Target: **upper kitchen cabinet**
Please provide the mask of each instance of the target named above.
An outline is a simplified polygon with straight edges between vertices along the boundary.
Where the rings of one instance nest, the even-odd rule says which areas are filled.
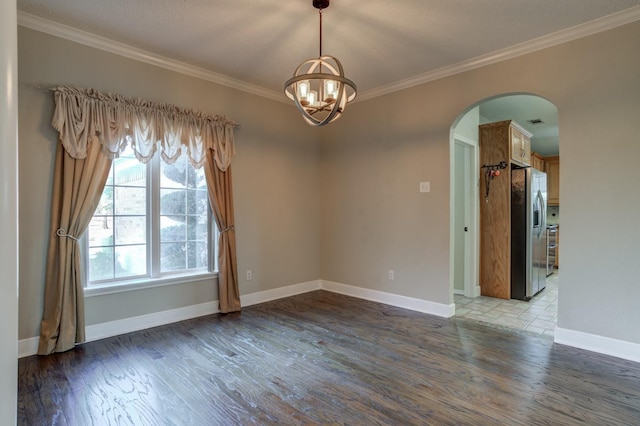
[[[551,157],[544,157],[544,170],[547,174],[547,204],[551,206],[555,206],[559,205],[559,156],[553,156]]]
[[[518,125],[515,121],[510,121],[511,143],[511,162],[523,166],[529,166],[531,162],[531,134]]]
[[[513,163],[519,166],[529,166],[531,161],[531,134],[513,120],[507,120],[498,122],[486,124],[479,126],[481,149],[485,154],[483,161],[489,162],[484,164],[493,164],[503,161],[507,163]]]
[[[531,167],[532,167],[540,171],[545,171],[544,164],[544,157],[543,157],[537,153],[533,152],[531,154]]]

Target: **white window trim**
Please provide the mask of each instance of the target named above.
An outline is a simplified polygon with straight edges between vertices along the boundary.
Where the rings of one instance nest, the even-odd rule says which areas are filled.
[[[96,284],[90,284],[89,244],[85,232],[79,242],[82,248],[85,282],[83,292],[85,297],[89,297],[133,291],[164,286],[186,284],[199,281],[218,278],[217,251],[217,244],[219,231],[210,206],[207,213],[209,234],[208,243],[209,260],[212,270],[201,269],[184,272],[167,272],[160,276],[160,271],[152,268],[152,256],[159,256],[159,243],[154,248],[154,241],[159,241],[159,227],[155,226],[154,221],[159,220],[152,213],[160,211],[160,185],[147,185],[146,189],[148,202],[147,205],[147,231],[148,239],[147,268],[150,276],[134,277],[130,279],[107,281]],[[146,179],[148,183],[153,179],[160,176],[160,161],[153,159],[146,169]]]

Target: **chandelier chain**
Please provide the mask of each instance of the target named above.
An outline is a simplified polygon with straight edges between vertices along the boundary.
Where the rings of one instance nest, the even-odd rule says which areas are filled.
[[[319,23],[320,21],[319,30],[319,57],[322,57],[322,39],[323,41],[322,32],[322,9],[319,9]]]

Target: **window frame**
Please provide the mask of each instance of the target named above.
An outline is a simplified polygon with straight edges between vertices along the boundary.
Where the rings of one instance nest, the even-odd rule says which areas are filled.
[[[217,244],[219,233],[211,207],[210,202],[207,203],[207,227],[208,266],[204,268],[196,268],[173,271],[161,272],[160,261],[161,250],[160,231],[161,210],[160,205],[161,181],[161,166],[162,158],[157,154],[145,165],[146,171],[146,228],[147,274],[123,278],[116,278],[94,281],[93,285],[90,280],[90,265],[88,227],[80,239],[82,251],[84,271],[84,293],[87,297],[170,285],[181,284],[215,278],[218,276],[217,253],[218,249]],[[181,155],[187,155],[184,151]]]

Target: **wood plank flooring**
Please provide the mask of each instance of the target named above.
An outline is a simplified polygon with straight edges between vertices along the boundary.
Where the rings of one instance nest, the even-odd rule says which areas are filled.
[[[241,314],[213,315],[85,344],[70,352],[44,357],[33,356],[19,360],[18,425],[245,425],[345,424],[352,425],[576,425],[640,425],[640,364],[557,345],[547,338],[523,332],[494,329],[464,320],[445,319],[322,291],[318,291],[245,308]]]

